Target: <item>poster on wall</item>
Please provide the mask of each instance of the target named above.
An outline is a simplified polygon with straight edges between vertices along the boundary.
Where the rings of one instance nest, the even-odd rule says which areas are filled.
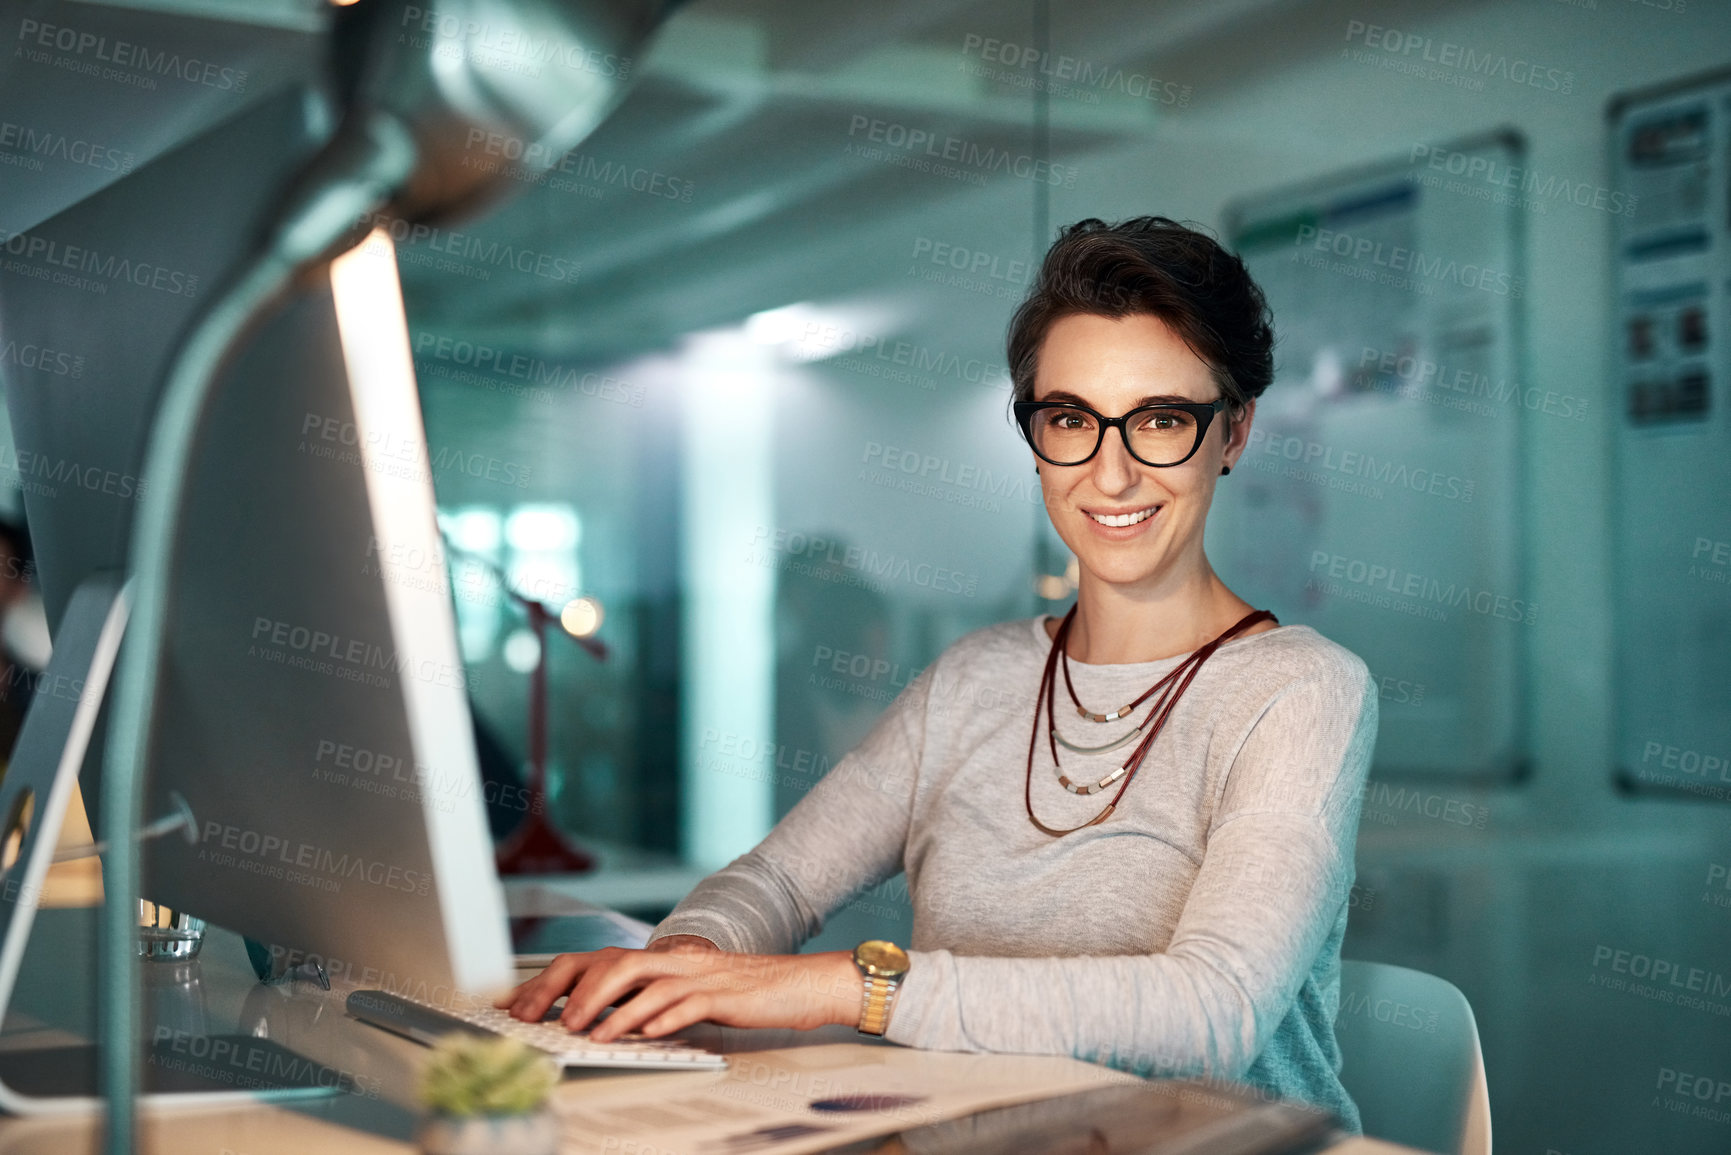
[[[1613,513],[1618,782],[1629,790],[1665,792],[1706,801],[1731,801],[1731,415],[1727,415],[1727,326],[1731,324],[1731,72],[1615,98],[1609,108],[1607,130],[1616,190],[1634,201],[1635,211],[1617,216],[1612,326],[1615,380],[1622,408],[1616,423]]]
[[[1227,212],[1228,240],[1270,299],[1277,330],[1276,381],[1259,403],[1245,459],[1217,491],[1218,524],[1210,528],[1209,555],[1234,590],[1289,623],[1309,625],[1363,657],[1377,682],[1382,718],[1373,771],[1379,776],[1498,781],[1522,773],[1521,670],[1526,638],[1540,610],[1523,591],[1520,560],[1519,446],[1523,422],[1533,406],[1575,404],[1534,390],[1521,380],[1518,320],[1526,291],[1515,199],[1503,178],[1522,165],[1523,142],[1511,133],[1416,148],[1389,163],[1237,201]]]

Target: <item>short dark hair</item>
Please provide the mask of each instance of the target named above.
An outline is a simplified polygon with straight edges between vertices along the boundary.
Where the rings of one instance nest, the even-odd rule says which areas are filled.
[[[1081,314],[1115,318],[1149,314],[1168,324],[1209,367],[1234,414],[1262,394],[1273,379],[1273,323],[1267,301],[1240,259],[1203,232],[1161,216],[1141,216],[1110,225],[1092,217],[1064,228],[1043,260],[1037,279],[1011,320],[1007,341],[1007,353],[1015,400],[1032,400],[1040,349],[1053,323],[1065,316]]]

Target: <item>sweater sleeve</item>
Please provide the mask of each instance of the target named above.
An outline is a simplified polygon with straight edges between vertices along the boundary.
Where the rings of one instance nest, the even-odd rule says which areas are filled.
[[[941,1050],[1064,1054],[1145,1074],[1242,1078],[1288,1012],[1349,897],[1359,811],[1377,724],[1376,690],[1361,662],[1352,657],[1348,666],[1290,683],[1276,693],[1251,724],[1230,764],[1197,876],[1165,952],[1144,955],[1019,958],[961,956],[946,950],[915,951],[886,1035],[904,1045]]]
[[[825,918],[863,890],[900,872],[926,736],[926,718],[933,668],[927,668],[896,697],[858,747],[834,765],[755,848],[701,881],[658,926],[649,941],[676,934],[699,935],[726,951],[750,953],[791,953],[822,928]]]

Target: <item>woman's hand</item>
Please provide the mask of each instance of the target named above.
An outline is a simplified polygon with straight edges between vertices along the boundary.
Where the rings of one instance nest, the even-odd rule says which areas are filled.
[[[522,984],[495,1003],[519,1019],[538,1022],[559,997],[569,995],[559,1022],[572,1032],[588,1028],[602,1008],[618,1003],[612,1014],[591,1029],[590,1039],[604,1043],[632,1031],[656,1038],[704,1020],[734,1027],[809,1029],[832,1023],[857,1026],[862,1004],[861,979],[848,951],[797,955],[752,955],[723,952],[700,938],[697,945],[686,943],[643,950],[612,949],[558,955],[541,974]]]

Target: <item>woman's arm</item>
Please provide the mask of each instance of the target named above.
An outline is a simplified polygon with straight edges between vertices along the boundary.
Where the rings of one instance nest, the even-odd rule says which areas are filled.
[[[900,871],[924,743],[930,668],[898,696],[857,749],[837,763],[754,849],[701,882],[655,930],[644,951],[614,949],[559,955],[544,971],[498,1000],[516,1017],[536,1022],[558,998],[570,995],[560,1020],[571,1030],[587,1028],[600,1010],[631,994],[632,998],[591,1034],[600,1041],[639,1028],[657,1036],[705,1018],[733,1026],[809,1028],[831,1022],[857,1023],[862,1000],[859,975],[846,951],[797,956],[790,953],[821,928],[824,918],[858,891]]]
[[[791,953],[821,928],[826,917],[860,891],[900,872],[919,769],[924,755],[926,714],[932,669],[925,670],[892,702],[857,749],[839,761],[788,813],[757,847],[699,883],[656,929],[649,942],[652,948],[671,935],[699,937],[728,952],[771,954]]]
[[[659,951],[668,951],[686,948],[701,950],[719,950],[715,943],[704,937],[688,934],[671,934],[656,938],[647,943],[645,949]]]
[[[997,958],[960,956],[948,951],[911,951],[912,966],[897,1001],[886,1037],[899,1043],[932,1049],[1066,1054],[1146,1073],[1242,1077],[1288,1012],[1349,896],[1359,806],[1376,728],[1376,696],[1360,663],[1346,676],[1301,681],[1284,688],[1250,729],[1233,761],[1196,880],[1164,953],[1105,957]]]
[[[517,1017],[535,1023],[560,996],[569,996],[560,1019],[570,1030],[585,1030],[603,1008],[632,996],[589,1036],[600,1042],[632,1029],[658,1035],[707,1019],[737,1027],[818,1027],[824,1023],[859,1023],[860,977],[846,951],[793,954],[852,895],[900,870],[924,740],[930,668],[900,693],[855,751],[837,763],[756,847],[698,883],[649,936],[646,951],[594,951],[558,955],[543,972],[499,999]]]

